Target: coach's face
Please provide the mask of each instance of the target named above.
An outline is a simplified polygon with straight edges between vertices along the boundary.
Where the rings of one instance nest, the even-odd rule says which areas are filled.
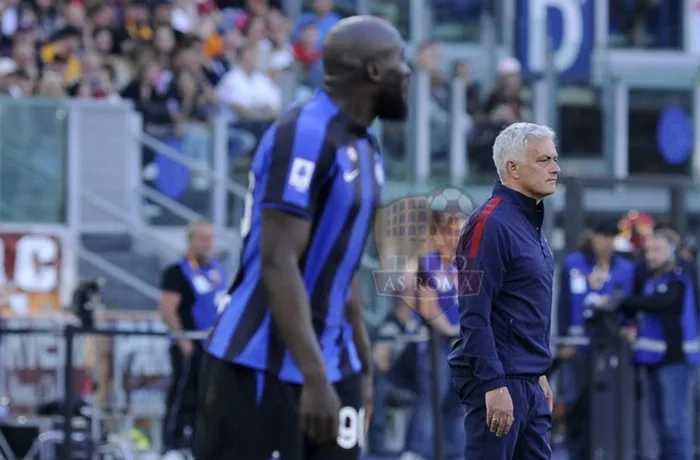
[[[561,170],[558,164],[558,154],[555,145],[551,139],[533,139],[528,142],[528,147],[523,164],[518,168],[520,171],[519,178],[526,190],[535,198],[540,199],[553,194],[556,190],[558,176]]]

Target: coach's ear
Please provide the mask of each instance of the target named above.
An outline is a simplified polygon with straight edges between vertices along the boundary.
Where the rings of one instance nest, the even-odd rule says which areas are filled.
[[[373,83],[379,83],[382,79],[383,71],[382,67],[378,61],[374,60],[370,60],[366,65],[365,69],[368,80]]]

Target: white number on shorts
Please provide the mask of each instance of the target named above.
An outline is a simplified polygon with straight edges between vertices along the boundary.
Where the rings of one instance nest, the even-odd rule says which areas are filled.
[[[364,425],[365,411],[363,407],[357,410],[349,406],[341,408],[339,412],[339,433],[337,439],[337,444],[344,449],[352,449],[358,445],[361,449],[364,445],[364,435],[365,429]]]
[[[244,200],[244,208],[243,215],[240,222],[240,227],[241,237],[244,238],[247,236],[251,228],[252,223],[253,199],[253,191],[255,184],[255,176],[252,170],[249,173],[249,186],[248,191]]]

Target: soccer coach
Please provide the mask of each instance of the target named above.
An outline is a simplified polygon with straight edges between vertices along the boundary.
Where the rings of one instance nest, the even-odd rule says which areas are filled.
[[[495,183],[491,197],[471,215],[462,232],[456,254],[460,286],[476,287],[470,292],[459,292],[460,335],[448,358],[453,375],[453,383],[466,409],[465,423],[466,439],[465,458],[472,460],[542,460],[552,458],[548,437],[551,426],[552,393],[545,375],[551,365],[550,337],[554,257],[541,229],[543,220],[543,198],[554,193],[560,171],[554,133],[549,127],[528,123],[516,123],[505,128],[496,138],[493,148],[493,157],[500,181]],[[474,286],[475,279],[480,279],[480,286]]]

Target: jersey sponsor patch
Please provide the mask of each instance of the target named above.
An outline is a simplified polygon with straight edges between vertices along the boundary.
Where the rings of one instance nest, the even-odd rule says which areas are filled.
[[[293,159],[293,161],[288,181],[289,186],[298,192],[303,193],[307,191],[310,187],[315,167],[315,164],[311,161],[300,158]]]

